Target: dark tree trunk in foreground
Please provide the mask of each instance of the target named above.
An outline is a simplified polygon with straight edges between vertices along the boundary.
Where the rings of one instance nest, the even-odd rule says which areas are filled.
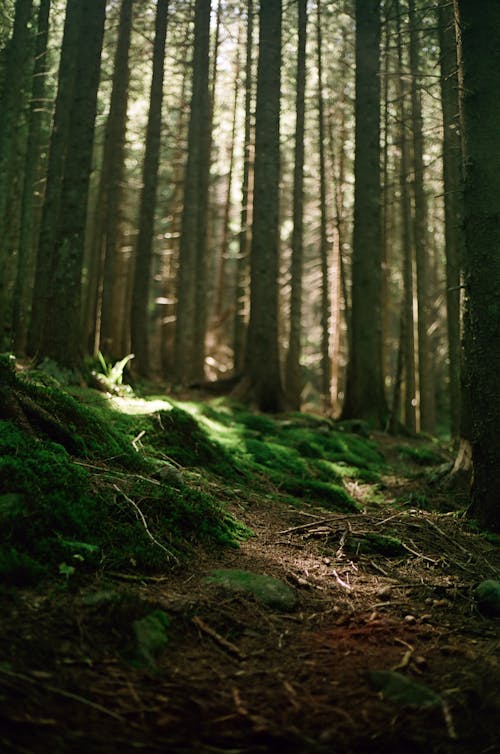
[[[48,357],[68,368],[79,368],[82,362],[80,329],[81,315],[81,282],[88,189],[92,155],[92,151],[101,55],[105,16],[106,0],[94,0],[90,10],[84,0],[80,0],[82,4],[73,95],[59,214],[58,230],[55,239],[52,272],[52,284],[47,319],[50,326],[45,327],[39,355]]]
[[[356,36],[355,173],[352,304],[351,322],[352,326],[350,355],[347,369],[346,396],[343,411],[344,418],[361,418],[378,427],[384,427],[387,411],[384,393],[381,334],[381,288],[382,284],[380,138],[380,80],[379,76],[380,44],[380,4],[378,0],[356,0]]]
[[[498,146],[500,126],[500,4],[495,0],[483,0],[480,13],[474,0],[457,0],[461,38],[461,64],[463,73],[462,106],[463,112],[465,184],[464,199],[465,253],[465,280],[470,316],[470,342],[466,338],[468,379],[470,388],[473,430],[472,444],[474,477],[470,512],[484,527],[500,532],[500,392],[498,382],[500,370],[500,215],[498,203],[500,194],[500,150]]]
[[[195,8],[195,33],[193,57],[193,85],[188,136],[188,155],[186,169],[181,237],[180,241],[175,344],[175,376],[177,381],[184,384],[203,379],[205,351],[206,305],[206,286],[207,224],[210,139],[209,56],[210,0],[197,0]]]
[[[143,170],[143,187],[141,197],[139,220],[139,234],[137,240],[131,314],[131,346],[135,356],[134,366],[140,374],[147,375],[149,370],[149,294],[151,282],[152,253],[161,138],[161,121],[163,97],[164,65],[168,11],[168,0],[159,0],[157,7],[150,103]]]
[[[461,139],[459,128],[459,113],[456,34],[453,7],[447,0],[440,0],[438,10],[441,62],[441,92],[443,119],[443,168],[444,176],[446,269],[448,345],[449,355],[450,428],[452,437],[458,439],[460,432],[461,376],[460,311],[460,290],[461,266],[463,262],[462,208]]]
[[[302,382],[300,359],[301,351],[302,303],[303,253],[304,175],[304,139],[306,60],[307,10],[307,0],[298,0],[298,42],[296,92],[296,107],[293,214],[290,315],[290,330],[286,366],[286,394],[289,405],[296,410],[300,409]]]
[[[30,355],[35,355],[40,347],[47,318],[47,312],[52,280],[54,243],[58,222],[65,163],[77,54],[77,44],[80,26],[81,0],[68,0],[66,11],[63,40],[59,68],[57,93],[50,141],[45,190],[35,268],[35,277],[27,350]]]

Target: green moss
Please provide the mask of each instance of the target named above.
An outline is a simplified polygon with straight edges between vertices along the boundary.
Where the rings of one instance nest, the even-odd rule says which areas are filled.
[[[295,476],[305,476],[309,473],[308,465],[296,450],[277,443],[260,441],[255,439],[247,439],[245,443],[246,454],[257,464],[264,467],[287,474],[291,474]]]
[[[439,452],[434,449],[427,447],[416,448],[408,446],[398,446],[398,452],[401,457],[412,462],[422,466],[435,465],[442,463],[446,460]]]
[[[408,554],[400,540],[396,537],[388,535],[381,535],[369,532],[360,537],[349,537],[347,544],[347,549],[354,554],[379,554],[388,557],[396,557]]]
[[[335,510],[345,512],[356,512],[360,510],[360,506],[356,502],[346,491],[344,488],[338,485],[330,484],[312,479],[282,478],[280,488],[286,492],[300,498],[307,498],[308,502],[314,503],[330,510]]]

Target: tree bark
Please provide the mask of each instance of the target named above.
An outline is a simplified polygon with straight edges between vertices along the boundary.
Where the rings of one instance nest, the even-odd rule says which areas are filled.
[[[500,487],[500,392],[498,388],[498,377],[500,371],[500,215],[498,204],[500,189],[500,151],[497,147],[500,129],[500,102],[498,96],[500,85],[500,6],[496,0],[483,0],[480,14],[473,0],[456,0],[461,41],[461,60],[463,87],[461,93],[464,133],[464,171],[465,285],[470,318],[470,338],[465,340],[472,413],[472,454],[474,474],[470,513],[485,527],[500,533],[500,508],[498,494]]]
[[[300,359],[301,353],[302,307],[303,251],[304,178],[304,157],[305,151],[304,140],[306,66],[307,8],[307,0],[298,0],[298,37],[296,91],[296,112],[293,199],[293,217],[290,306],[290,328],[286,367],[286,393],[288,404],[296,410],[300,409],[302,382]]]
[[[35,62],[33,74],[28,131],[28,137],[21,205],[21,217],[16,279],[13,306],[13,321],[14,345],[16,353],[24,353],[26,349],[30,304],[30,295],[33,285],[35,242],[37,228],[35,214],[36,205],[35,198],[36,186],[39,176],[42,140],[42,128],[45,122],[44,103],[49,63],[47,52],[51,0],[41,0],[37,20],[37,34],[35,48]]]
[[[281,380],[278,342],[279,223],[280,135],[281,45],[282,13],[281,0],[261,0],[260,9],[259,50],[257,84],[255,139],[255,163],[251,257],[250,318],[245,359],[245,375],[249,378],[250,390],[260,410],[273,412],[281,410],[285,405]]]
[[[45,327],[39,355],[48,357],[67,368],[79,369],[83,361],[81,346],[81,283],[87,203],[98,89],[106,4],[105,0],[94,0],[91,10],[87,8],[84,0],[79,0],[81,4],[74,87],[64,168],[64,178],[61,192],[57,234],[54,240],[54,252],[52,270],[53,282],[51,290],[47,318],[51,328]]]
[[[355,193],[353,247],[352,317],[351,346],[347,371],[346,392],[342,417],[363,419],[380,428],[385,425],[387,409],[384,393],[381,338],[381,188],[380,165],[380,81],[379,77],[380,45],[380,4],[378,0],[356,0],[356,71],[355,138]]]
[[[35,267],[35,276],[27,350],[34,357],[40,348],[47,319],[47,314],[53,277],[53,253],[59,215],[66,156],[77,56],[77,43],[80,26],[81,0],[68,0],[65,19],[62,47],[59,65],[57,92],[50,141],[44,198]]]
[[[429,334],[431,322],[429,253],[428,252],[428,220],[427,201],[424,183],[424,150],[421,96],[418,86],[420,72],[419,51],[419,42],[415,12],[415,0],[409,0],[408,6],[409,10],[410,36],[409,52],[410,56],[413,133],[414,189],[415,210],[414,215],[414,238],[416,257],[418,322],[418,364],[420,407],[420,429],[424,432],[434,433],[435,429],[435,386],[431,340]]]
[[[157,4],[153,61],[153,68],[150,97],[150,105],[146,137],[146,144],[143,171],[143,187],[141,195],[138,237],[137,241],[131,312],[131,348],[135,355],[134,369],[143,375],[147,375],[150,369],[149,354],[149,293],[151,285],[151,270],[155,212],[157,192],[161,136],[161,123],[163,96],[164,66],[168,11],[168,0],[162,0]]]
[[[449,367],[450,425],[452,438],[456,441],[460,435],[461,391],[461,339],[460,330],[461,270],[464,254],[462,228],[463,219],[462,194],[462,174],[461,170],[462,158],[459,117],[456,34],[453,7],[447,0],[440,0],[438,10],[439,34],[441,58],[441,90],[443,125],[443,179],[444,183],[447,308]]]
[[[186,168],[183,215],[179,254],[179,266],[177,284],[177,302],[174,367],[176,380],[183,385],[203,379],[205,352],[206,308],[206,274],[208,189],[210,141],[210,104],[208,79],[210,6],[209,0],[197,0],[195,8],[195,34],[193,60],[193,84],[188,139],[188,156]]]

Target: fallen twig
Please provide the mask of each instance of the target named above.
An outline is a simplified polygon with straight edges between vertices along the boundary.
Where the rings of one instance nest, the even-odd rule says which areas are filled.
[[[226,639],[205,623],[202,619],[197,616],[194,616],[191,621],[203,632],[213,639],[225,649],[239,658],[243,660],[244,655],[236,645]]]
[[[118,486],[114,484],[113,486],[125,499],[128,502],[134,507],[138,515],[139,516],[147,534],[151,538],[152,542],[162,549],[166,554],[178,564],[179,562],[178,558],[161,543],[156,539],[150,531],[146,520],[143,514],[138,505],[121,490]]]
[[[120,715],[91,700],[71,692],[63,690],[48,684],[45,684],[40,681],[23,674],[12,671],[5,668],[0,665],[0,673],[26,682],[43,688],[57,695],[73,700],[91,707],[121,722],[124,722],[124,718]]]

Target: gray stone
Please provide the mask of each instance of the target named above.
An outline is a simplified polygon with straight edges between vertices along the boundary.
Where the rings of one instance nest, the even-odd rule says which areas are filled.
[[[215,569],[207,580],[230,591],[252,595],[256,600],[269,607],[283,611],[290,611],[295,607],[297,600],[294,590],[283,582],[270,576],[257,574],[249,571],[234,569]]]

